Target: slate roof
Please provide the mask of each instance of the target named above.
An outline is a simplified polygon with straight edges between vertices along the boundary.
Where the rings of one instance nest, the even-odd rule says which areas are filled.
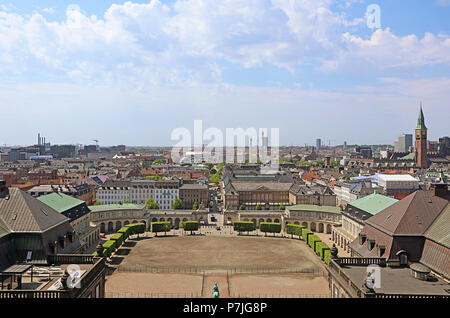
[[[446,208],[433,223],[428,229],[425,233],[425,237],[443,245],[450,249],[450,204],[448,204]]]
[[[67,195],[63,193],[57,192],[59,193],[53,193],[39,197],[37,199],[47,205],[59,212],[61,213],[77,206],[84,204],[85,202],[83,201]]]
[[[391,235],[404,235],[408,234],[413,235],[423,235],[427,229],[448,204],[449,201],[439,197],[433,196],[428,191],[416,191],[372,217],[366,220],[366,224],[370,225]]]
[[[9,196],[0,198],[0,218],[7,227],[10,232],[44,232],[55,226],[69,221],[69,219],[55,210],[23,191],[15,188],[8,188]]]

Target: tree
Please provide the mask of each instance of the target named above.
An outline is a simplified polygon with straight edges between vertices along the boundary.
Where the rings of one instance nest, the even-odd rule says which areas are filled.
[[[284,205],[280,205],[279,207],[279,211],[284,211],[285,210],[285,206]]]
[[[180,223],[180,227],[187,231],[189,231],[191,232],[190,234],[192,235],[192,231],[197,231],[199,229],[199,225],[198,221],[185,221]]]
[[[95,206],[102,205],[102,203],[100,201],[96,200],[93,205]]]
[[[154,164],[163,164],[166,162],[164,160],[158,159],[156,160],[155,160],[151,163]]]
[[[176,198],[172,205],[172,208],[175,209],[183,209],[183,204],[181,199],[177,198]]]
[[[151,222],[151,232],[156,233],[156,236],[158,236],[158,232],[165,232],[165,236],[167,231],[170,231],[170,222]]]
[[[280,233],[281,231],[281,224],[279,223],[261,222],[260,225],[260,231],[265,233],[265,237],[267,232],[272,233]]]
[[[243,204],[241,204],[239,209],[241,210],[245,210],[246,206]]]
[[[193,210],[198,210],[199,208],[199,204],[196,200],[193,205]]]
[[[123,200],[122,204],[129,204],[132,202],[128,199],[124,199],[126,200]]]
[[[250,221],[235,221],[233,224],[234,230],[239,232],[239,234],[239,235],[241,234],[240,232],[243,231],[247,231],[247,235],[249,231],[254,231],[254,223]]]
[[[258,203],[256,206],[256,210],[262,210],[262,208],[260,204]]]
[[[147,199],[146,204],[146,209],[158,209],[160,208],[158,204],[156,203],[154,199],[150,197],[150,198]]]
[[[287,234],[291,234],[291,238],[295,235],[299,236],[299,238],[300,238],[303,227],[304,229],[305,227],[301,225],[291,224],[287,224],[286,227],[286,232]]]

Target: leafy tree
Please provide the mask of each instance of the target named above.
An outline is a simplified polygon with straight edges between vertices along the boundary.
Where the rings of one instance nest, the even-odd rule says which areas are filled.
[[[132,201],[128,199],[124,199],[126,200],[123,200],[122,204],[130,204],[131,202]]]
[[[199,204],[196,200],[193,205],[193,210],[198,210],[199,208]]]
[[[216,173],[214,174],[210,174],[209,178],[209,182],[212,183],[219,183],[221,179],[221,175],[220,173]]]
[[[247,235],[249,231],[253,231],[255,230],[254,223],[250,221],[235,221],[233,224],[234,230],[239,232],[239,234],[239,235],[241,234],[240,232],[243,231],[247,231]]]
[[[178,198],[177,197],[172,205],[172,208],[175,209],[183,209],[183,204],[181,199]]]
[[[147,199],[146,204],[146,209],[158,209],[160,208],[158,204],[156,203],[154,199],[150,197],[150,198]]]
[[[281,224],[279,223],[261,222],[260,225],[260,231],[265,233],[265,237],[267,233],[267,232],[272,233],[280,233],[281,231]]]
[[[96,200],[93,205],[95,206],[102,205],[102,203],[100,201]]]
[[[185,221],[180,223],[180,227],[187,231],[189,231],[191,232],[190,234],[192,235],[192,231],[197,231],[199,229],[199,225],[198,221]]]
[[[241,210],[245,210],[246,206],[243,204],[241,204],[239,209]]]
[[[164,160],[158,159],[156,160],[155,160],[151,163],[154,164],[163,164],[166,162]]]
[[[151,232],[156,233],[156,236],[158,236],[158,232],[165,232],[165,236],[166,234],[166,232],[170,231],[170,222],[166,222],[151,222]]]
[[[260,204],[258,203],[256,206],[256,210],[262,210],[262,208]]]
[[[279,211],[284,211],[285,210],[285,206],[284,205],[280,205],[279,207]]]

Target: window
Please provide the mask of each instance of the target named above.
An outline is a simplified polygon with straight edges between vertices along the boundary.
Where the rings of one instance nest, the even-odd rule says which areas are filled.
[[[359,239],[359,244],[362,245],[365,243],[366,239],[366,235],[362,234],[360,234]]]
[[[368,240],[368,242],[367,246],[369,251],[373,249],[375,245],[375,240]]]
[[[382,257],[385,252],[385,246],[382,246],[378,245],[377,255],[378,257]]]

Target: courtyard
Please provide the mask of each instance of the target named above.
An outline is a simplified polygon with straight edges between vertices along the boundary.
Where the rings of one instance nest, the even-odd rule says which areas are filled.
[[[324,264],[305,243],[299,240],[276,237],[187,235],[189,236],[143,237],[136,239],[129,239],[116,253],[111,259],[112,274],[107,276],[106,289],[106,297],[177,297],[186,298],[211,297],[211,291],[214,283],[218,283],[222,297],[328,297],[329,291]]]

